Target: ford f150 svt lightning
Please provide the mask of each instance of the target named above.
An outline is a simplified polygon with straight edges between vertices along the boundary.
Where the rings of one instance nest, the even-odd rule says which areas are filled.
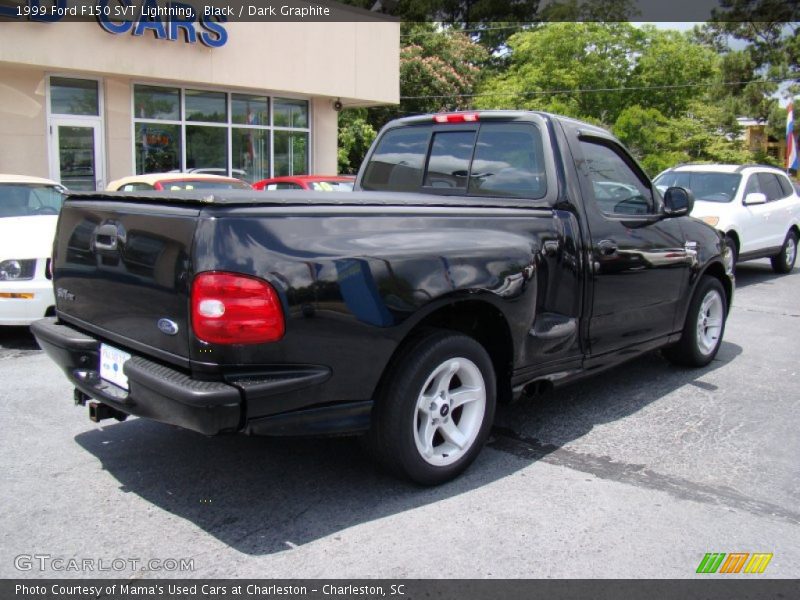
[[[733,291],[730,252],[716,230],[689,216],[693,197],[681,187],[660,193],[617,140],[600,128],[554,115],[527,112],[492,111],[412,117],[392,122],[382,130],[363,164],[353,192],[159,192],[74,194],[65,201],[52,258],[58,316],[33,324],[37,340],[75,386],[75,401],[89,406],[92,419],[137,415],[208,434],[239,432],[270,435],[363,433],[379,461],[398,473],[426,485],[446,481],[470,465],[487,438],[497,404],[543,385],[566,383],[660,347],[673,362],[702,367],[712,360],[720,346]]]

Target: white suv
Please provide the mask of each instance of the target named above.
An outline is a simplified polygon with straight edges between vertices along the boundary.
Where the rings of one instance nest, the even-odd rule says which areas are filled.
[[[778,168],[760,165],[743,165],[693,164],[679,166],[661,173],[654,182],[662,190],[673,185],[691,189],[696,199],[691,215],[704,221],[722,232],[734,253],[735,261],[769,257],[776,273],[788,273],[794,267],[800,235],[800,198],[787,175]]]

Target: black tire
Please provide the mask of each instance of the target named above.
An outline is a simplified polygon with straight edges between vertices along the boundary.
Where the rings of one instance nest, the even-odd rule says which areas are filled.
[[[725,235],[725,242],[727,246],[731,249],[732,255],[732,263],[731,267],[734,272],[735,270],[738,258],[738,248],[735,239],[730,235]]]
[[[365,440],[374,457],[388,470],[422,485],[435,485],[448,481],[463,472],[477,457],[488,436],[494,417],[496,402],[496,382],[492,361],[484,348],[475,340],[462,334],[441,330],[430,330],[409,343],[400,354],[382,383],[373,409],[371,427]],[[462,432],[461,427],[468,433],[462,438],[454,438],[466,443],[461,449],[444,436]],[[459,391],[463,400],[469,393],[477,398],[450,410],[458,401]],[[423,435],[431,438],[427,446],[430,452],[427,456],[421,448]],[[444,392],[437,395],[432,392],[437,383]],[[425,404],[425,413],[419,404]],[[437,420],[441,423],[437,426],[432,423]],[[482,394],[476,391],[481,386]]]
[[[685,366],[698,367],[706,366],[714,359],[722,342],[727,316],[727,303],[725,291],[720,281],[712,276],[704,276],[699,282],[687,313],[681,338],[677,343],[664,349],[663,353],[665,357],[673,363]],[[708,323],[710,310],[720,313],[713,318],[714,323],[717,318],[721,321],[716,331],[714,326],[701,326],[701,317]],[[710,299],[714,304],[713,309],[706,310],[706,302]]]
[[[771,263],[773,271],[780,274],[786,274],[792,271],[796,262],[797,252],[797,234],[793,231],[789,231],[779,253],[771,258]]]

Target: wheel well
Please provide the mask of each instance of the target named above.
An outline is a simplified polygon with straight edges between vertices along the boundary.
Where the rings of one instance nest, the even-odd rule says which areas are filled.
[[[798,225],[794,224],[790,229],[790,231],[793,231],[797,237],[798,238],[800,239],[800,227],[798,227]]]
[[[734,230],[731,230],[725,233],[725,237],[729,237],[734,240],[735,246],[734,251],[736,256],[738,257],[740,246],[740,241],[738,235]]]
[[[433,328],[450,330],[472,337],[484,347],[492,361],[496,376],[498,401],[506,402],[512,400],[511,379],[511,372],[513,365],[513,341],[508,324],[503,314],[491,304],[481,301],[467,300],[444,306],[436,310],[419,322],[408,334],[395,351],[387,365],[392,366],[407,346],[422,333]],[[389,371],[388,367],[381,377],[376,393]]]
[[[730,310],[732,298],[733,286],[731,280],[726,275],[724,266],[720,263],[715,262],[710,265],[703,274],[713,277],[719,280],[725,291],[726,297],[727,309]]]

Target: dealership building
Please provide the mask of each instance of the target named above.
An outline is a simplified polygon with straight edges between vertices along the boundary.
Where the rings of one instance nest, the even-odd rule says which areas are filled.
[[[399,23],[376,19],[368,22],[191,22],[176,20],[58,22],[0,21],[0,172],[49,177],[73,189],[102,189],[109,181],[132,174],[194,169],[229,174],[252,181],[274,176],[309,173],[334,174],[337,168],[337,108],[397,103],[399,99]]]

